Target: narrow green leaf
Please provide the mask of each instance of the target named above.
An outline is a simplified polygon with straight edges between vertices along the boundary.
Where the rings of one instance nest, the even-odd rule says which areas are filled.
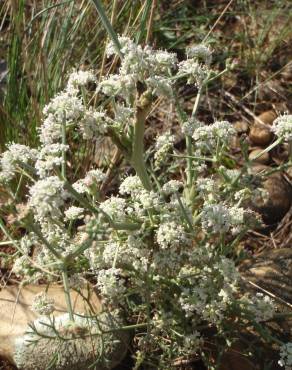
[[[105,10],[101,1],[99,0],[92,0],[96,8],[102,22],[110,38],[113,42],[115,46],[117,52],[120,57],[121,59],[122,57],[121,50],[121,46],[118,39],[117,35],[114,30],[105,12]]]

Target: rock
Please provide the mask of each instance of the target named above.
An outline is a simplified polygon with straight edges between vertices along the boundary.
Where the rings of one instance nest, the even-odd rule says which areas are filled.
[[[241,134],[242,133],[244,133],[248,131],[249,127],[248,123],[244,121],[238,121],[233,124],[233,125],[236,131]]]
[[[252,160],[255,158],[254,162],[256,162],[262,164],[268,164],[270,160],[270,156],[268,152],[267,152],[263,154],[257,158],[256,158],[259,154],[264,150],[262,149],[255,149],[251,151],[249,155],[249,159]]]
[[[268,145],[272,141],[273,135],[269,126],[263,124],[257,123],[255,123],[251,128],[249,135],[250,140],[255,144],[258,145],[263,146]]]
[[[38,285],[29,285],[21,288],[17,286],[7,286],[0,291],[0,310],[1,314],[0,319],[0,355],[8,359],[13,362],[13,356],[15,348],[15,339],[23,336],[28,327],[29,323],[35,320],[39,317],[36,313],[32,311],[31,306],[34,296],[39,293],[45,291],[45,287]],[[47,291],[48,297],[53,298],[55,303],[55,307],[54,316],[62,315],[67,312],[63,288],[57,285],[50,285]],[[70,294],[73,305],[74,312],[88,312],[88,305],[85,300],[80,294],[72,290]],[[83,296],[90,301],[94,312],[99,312],[101,309],[101,305],[99,300],[90,285],[82,289]]]
[[[269,175],[267,179],[263,181],[262,186],[267,192],[268,195],[266,199],[258,200],[253,203],[253,208],[261,214],[265,223],[268,224],[272,224],[280,221],[289,209],[292,203],[292,190],[291,186],[279,172],[276,172],[270,175]],[[270,167],[263,165],[253,166],[252,171],[254,174],[271,169]]]
[[[264,112],[260,114],[257,118],[262,122],[267,125],[272,125],[274,120],[277,118],[277,114],[272,110],[270,110],[265,112]],[[255,120],[255,123],[259,122]]]
[[[257,369],[255,364],[253,363],[252,359],[246,358],[248,357],[243,354],[242,348],[237,345],[238,346],[234,346],[222,356],[221,363],[218,370],[255,370]]]
[[[278,249],[269,249],[253,259],[245,261],[241,266],[240,269],[242,276],[270,292],[286,302],[292,304],[292,288],[291,284],[292,278],[292,248],[280,248]]]
[[[75,316],[75,322],[70,321],[68,314],[58,316],[55,320],[53,330],[52,323],[48,318],[40,318],[34,321],[34,325],[38,332],[38,335],[31,328],[23,337],[17,338],[15,348],[14,359],[19,369],[24,370],[43,370],[49,366],[55,370],[84,370],[90,368],[94,363],[94,369],[102,370],[111,369],[118,365],[123,359],[127,353],[129,342],[129,332],[118,330],[124,324],[117,312],[104,312],[90,318]],[[36,344],[32,346],[30,342],[36,340]],[[60,335],[63,339],[56,335],[55,329]]]

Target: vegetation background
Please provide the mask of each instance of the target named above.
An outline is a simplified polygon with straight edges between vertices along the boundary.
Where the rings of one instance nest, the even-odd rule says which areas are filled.
[[[251,115],[246,113],[245,107],[256,114],[271,108],[282,111],[291,109],[291,91],[292,67],[292,31],[291,27],[292,5],[289,0],[184,0],[106,0],[104,5],[117,33],[129,35],[142,43],[148,38],[155,47],[174,51],[182,56],[187,45],[204,41],[210,45],[214,51],[214,68],[222,71],[227,60],[234,63],[235,67],[210,87],[200,113],[218,118],[227,118],[232,121],[237,120],[243,114],[245,119],[252,119]],[[6,142],[19,141],[26,144],[36,144],[36,129],[42,119],[42,108],[54,94],[62,88],[68,72],[73,68],[91,68],[100,73],[106,73],[109,66],[102,63],[107,34],[102,26],[93,2],[88,0],[2,0],[0,6],[0,147],[3,151]],[[184,92],[185,100],[191,100],[196,91],[191,88]]]

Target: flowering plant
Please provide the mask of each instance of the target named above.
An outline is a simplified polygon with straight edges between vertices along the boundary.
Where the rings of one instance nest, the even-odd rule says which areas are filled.
[[[20,241],[14,241],[2,220],[1,229],[17,248],[13,271],[25,281],[58,281],[61,277],[64,287],[70,320],[76,321],[70,298],[70,287],[78,287],[84,277],[94,282],[102,300],[105,311],[120,310],[128,323],[123,329],[134,330],[135,368],[144,362],[154,364],[154,368],[171,368],[178,357],[200,356],[209,364],[210,352],[206,343],[207,329],[213,327],[225,347],[231,344],[237,327],[248,324],[257,328],[275,315],[270,297],[260,295],[251,297],[240,289],[240,277],[234,261],[234,248],[249,228],[260,222],[257,214],[246,206],[261,194],[253,175],[249,172],[250,162],[237,169],[230,153],[230,140],[237,133],[227,121],[218,121],[206,126],[195,117],[205,85],[217,76],[211,69],[212,53],[208,47],[201,45],[188,48],[185,60],[178,62],[176,54],[137,45],[127,37],[119,37],[120,50],[118,55],[115,44],[110,43],[107,48],[108,57],[122,55],[119,71],[97,82],[93,72],[75,71],[70,75],[66,88],[44,108],[44,119],[39,131],[40,147],[36,149],[12,143],[1,157],[1,183],[6,187],[12,201],[3,208],[2,213],[13,211],[19,224],[27,231]],[[108,175],[103,167],[90,169],[82,178],[75,178],[72,143],[82,139],[93,143],[103,136],[109,137],[130,168],[115,193],[110,195],[104,190]],[[166,131],[155,138],[155,143],[144,148],[145,123],[159,99],[166,98],[176,109],[181,128],[176,132]],[[177,81],[196,85],[198,93],[190,116],[183,110],[177,87]],[[278,140],[291,138],[291,127],[283,120],[277,123],[277,133],[285,135]],[[50,313],[54,305],[39,296],[35,307],[41,307],[41,312]],[[26,203],[16,207],[20,196],[19,190],[24,182],[29,195]],[[185,150],[176,149],[177,137],[185,137]],[[31,258],[32,247],[36,251]],[[284,354],[281,361],[289,357]]]

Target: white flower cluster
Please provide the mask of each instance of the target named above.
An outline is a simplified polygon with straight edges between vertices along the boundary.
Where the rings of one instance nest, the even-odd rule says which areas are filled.
[[[101,82],[99,86],[99,89],[108,95],[112,95],[131,96],[135,90],[136,82],[141,81],[146,82],[147,88],[151,90],[153,94],[162,95],[169,97],[173,97],[171,81],[166,77],[170,77],[170,72],[176,65],[177,59],[175,54],[160,50],[154,50],[148,46],[143,47],[134,43],[132,40],[122,35],[119,40],[123,57],[118,75],[112,75],[107,79]],[[107,50],[107,55],[109,56],[117,54],[115,47],[113,43],[109,43]]]
[[[121,183],[120,188],[120,194],[125,195],[131,195],[132,205],[134,211],[138,217],[142,217],[145,213],[145,211],[152,209],[159,211],[161,205],[161,201],[160,197],[156,192],[152,191],[148,191],[144,189],[140,179],[136,176],[129,176]],[[129,210],[130,212],[130,207]]]
[[[203,343],[203,339],[198,331],[195,331],[194,333],[184,336],[184,342],[183,349],[186,354],[191,355],[195,353],[201,347]]]
[[[292,342],[287,342],[289,343],[283,344],[280,348],[280,359],[278,362],[278,363],[281,367],[285,367],[285,370],[292,370]]]
[[[33,232],[30,232],[22,237],[19,242],[19,247],[21,251],[22,254],[28,256],[30,255],[32,247],[36,247],[38,243],[38,240],[36,236]]]
[[[57,123],[68,122],[74,122],[82,117],[84,111],[84,107],[81,99],[78,97],[68,92],[62,92],[54,97],[49,104],[44,107],[43,112],[45,116],[53,115]]]
[[[152,191],[143,190],[139,193],[138,193],[135,199],[134,208],[138,215],[142,215],[144,210],[154,209],[158,211],[159,211],[160,207],[160,203],[161,203],[159,195],[156,192]]]
[[[251,297],[243,296],[240,300],[246,305],[253,316],[253,319],[257,322],[263,322],[270,319],[274,316],[275,311],[275,307],[274,302],[268,295],[265,295],[261,293],[255,293],[257,294]]]
[[[71,94],[75,94],[77,89],[77,93],[79,88],[80,87],[85,86],[85,87],[90,83],[96,83],[96,78],[94,75],[93,71],[81,71],[83,70],[76,71],[76,70],[70,73],[67,85],[67,91],[71,93]]]
[[[78,126],[82,134],[84,139],[91,139],[105,133],[107,129],[107,126],[111,121],[105,114],[104,112],[96,111],[91,107],[87,109],[84,105],[84,103],[79,95],[79,87],[88,85],[89,82],[96,82],[96,79],[92,72],[80,71],[74,71],[70,76],[65,90],[56,96],[44,107],[43,111],[45,118],[41,127],[40,128],[40,140],[43,146],[62,142],[62,126],[70,127],[72,126]]]
[[[40,178],[43,178],[47,176],[55,167],[59,167],[63,162],[63,158],[62,156],[64,152],[68,151],[69,147],[68,145],[58,144],[60,143],[55,143],[53,144],[49,144],[42,147],[39,152],[37,161],[36,162],[35,167]]]
[[[163,249],[182,247],[189,242],[189,240],[184,229],[182,225],[177,223],[173,221],[170,222],[162,223],[159,227],[156,234],[156,238],[157,242],[162,249]]]
[[[95,184],[96,185],[100,184],[105,179],[105,175],[101,170],[97,169],[93,169],[93,170],[88,171],[83,181],[86,186],[89,187]]]
[[[123,270],[112,267],[106,270],[99,270],[97,277],[97,285],[102,295],[106,299],[114,301],[118,299],[122,299],[124,294],[126,291],[125,280],[120,276]]]
[[[84,212],[84,208],[73,206],[71,206],[64,212],[66,219],[71,221],[73,220],[82,219],[83,217]]]
[[[127,204],[126,205],[126,200],[122,198],[113,196],[111,197],[100,204],[100,209],[113,219],[117,220],[121,220],[120,221],[125,219],[126,212],[126,208]]]
[[[204,199],[205,204],[209,204],[207,203],[213,204],[217,201],[219,201],[218,193],[219,191],[218,185],[215,180],[211,178],[207,178],[199,177],[196,181],[196,188],[201,197]]]
[[[158,167],[163,163],[166,158],[169,151],[170,151],[174,144],[175,138],[169,131],[168,131],[163,134],[159,135],[156,139],[156,141],[155,145],[156,151],[154,157],[154,158],[156,162],[156,166]]]
[[[29,276],[31,272],[32,269],[31,262],[28,256],[26,255],[22,255],[15,260],[14,263],[12,270],[15,274],[17,276]]]
[[[118,104],[118,102],[115,106],[115,120],[114,118],[115,123],[114,124],[122,125],[126,123],[132,123],[135,111],[132,107],[128,107],[123,104]]]
[[[201,87],[203,83],[206,79],[208,76],[209,71],[206,67],[201,65],[197,60],[193,59],[187,59],[179,63],[178,68],[179,66],[179,74],[188,76],[187,83],[190,84],[194,84],[199,87]]]
[[[183,134],[188,136],[192,136],[193,135],[195,130],[203,125],[202,123],[195,118],[190,118],[189,120],[184,122],[182,125],[181,129]]]
[[[171,180],[169,181],[163,185],[162,190],[164,194],[168,195],[178,193],[179,189],[181,189],[183,187],[183,183],[181,181],[175,180]]]
[[[213,255],[212,251],[204,247],[199,251],[195,251],[195,255],[196,261],[194,265],[189,267],[186,266],[182,268],[179,274],[179,279],[182,291],[179,300],[180,305],[185,313],[186,317],[196,319],[196,314],[210,322],[218,324],[224,319],[224,313],[232,303],[233,295],[237,290],[236,285],[239,278],[239,275],[232,260],[221,256],[217,256]],[[201,260],[197,260],[201,255]]]
[[[187,48],[186,53],[188,58],[193,58],[204,63],[209,66],[211,64],[212,60],[212,53],[209,47],[203,44],[197,44],[199,45],[194,45]]]
[[[54,217],[60,215],[60,207],[63,206],[66,197],[66,193],[63,188],[63,181],[59,180],[58,176],[50,176],[36,182],[32,186],[29,190],[30,196],[29,201],[29,205],[35,212],[35,217],[38,219],[51,216]]]
[[[135,196],[143,190],[143,186],[141,181],[139,177],[137,176],[129,176],[125,178],[121,184],[119,190],[120,194],[124,195],[127,194]]]
[[[272,129],[275,134],[280,138],[284,139],[286,141],[291,141],[292,139],[292,115],[286,114],[284,114],[275,119],[273,123]]]
[[[11,180],[14,176],[17,170],[17,166],[21,164],[21,163],[28,164],[35,161],[37,157],[37,150],[28,147],[24,145],[12,143],[8,145],[7,150],[1,155],[0,164],[1,166],[0,179],[3,179],[3,181],[7,181]]]
[[[202,151],[211,152],[215,150],[218,143],[224,144],[228,144],[232,136],[236,135],[236,132],[230,123],[226,121],[217,121],[211,125],[205,126],[201,126],[196,128],[192,136],[196,142],[196,146],[200,148]]]
[[[95,111],[94,109],[90,108],[89,109],[85,111],[81,120],[79,124],[79,127],[84,139],[89,140],[87,139],[92,139],[107,132],[108,124],[110,123],[110,119],[106,116],[105,112],[99,111]]]
[[[209,74],[209,69],[212,59],[212,54],[210,50],[206,45],[200,44],[187,48],[187,59],[179,63],[178,66],[179,69],[178,74],[183,76],[186,75],[188,84],[196,84],[200,88],[205,80],[206,80]]]
[[[54,302],[55,304],[54,299],[51,298],[47,296],[47,294],[43,292],[39,293],[33,298],[32,309],[35,313],[42,315],[50,315],[55,309]]]
[[[87,172],[86,176],[82,179],[77,180],[76,182],[72,184],[74,190],[81,194],[88,193],[90,193],[92,187],[95,193],[96,191],[95,187],[100,185],[105,178],[105,174],[100,170],[98,169],[94,169]]]
[[[203,229],[209,232],[218,233],[223,233],[227,232],[231,229],[232,233],[238,233],[244,225],[244,217],[246,212],[243,208],[234,206],[235,207],[228,207],[222,204],[211,204],[207,203],[203,208],[202,213],[202,225]]]
[[[172,84],[170,80],[164,77],[156,76],[152,76],[154,77],[149,77],[146,81],[147,86],[151,89],[153,94],[159,96],[164,96],[168,98],[172,98],[173,96],[173,91]]]

